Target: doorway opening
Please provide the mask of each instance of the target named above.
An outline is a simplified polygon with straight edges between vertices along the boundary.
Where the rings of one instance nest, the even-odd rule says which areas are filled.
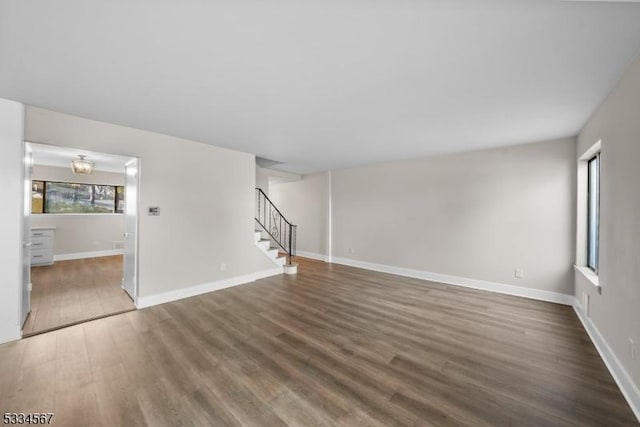
[[[24,232],[25,240],[22,320],[24,337],[136,309],[137,287],[137,199],[138,159],[129,157],[30,142],[25,142],[25,189]]]

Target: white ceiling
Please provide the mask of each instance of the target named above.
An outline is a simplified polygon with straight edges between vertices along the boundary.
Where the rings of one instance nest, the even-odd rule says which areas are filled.
[[[59,167],[71,169],[71,161],[78,158],[79,155],[85,155],[87,160],[95,164],[94,170],[99,171],[125,174],[125,164],[132,159],[127,157],[109,154],[48,145],[43,144],[31,143],[30,145],[32,152],[34,165]]]
[[[522,143],[575,135],[612,87],[628,63],[640,49],[640,4],[628,2],[569,2],[550,0],[197,0],[184,1],[0,0],[0,96],[45,108],[246,151],[282,163],[275,168],[301,173],[380,161]]]

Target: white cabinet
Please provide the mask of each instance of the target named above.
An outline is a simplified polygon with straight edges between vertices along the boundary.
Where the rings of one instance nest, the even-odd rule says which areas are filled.
[[[33,227],[31,230],[31,264],[32,266],[53,264],[54,260],[55,227]]]

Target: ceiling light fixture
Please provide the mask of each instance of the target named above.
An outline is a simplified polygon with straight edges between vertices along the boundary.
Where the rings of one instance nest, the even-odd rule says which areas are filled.
[[[72,170],[74,174],[92,174],[95,164],[87,160],[85,155],[78,155],[79,159],[72,160],[71,165]]]

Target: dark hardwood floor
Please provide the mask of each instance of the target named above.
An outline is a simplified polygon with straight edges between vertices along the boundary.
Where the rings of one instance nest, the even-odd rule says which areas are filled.
[[[63,261],[58,261],[50,266],[31,267],[32,292],[31,299],[31,311],[23,328],[23,334],[26,336],[109,315],[135,309],[135,305],[122,288],[123,264],[122,255]]]
[[[625,426],[639,425],[571,308],[569,307],[395,276],[301,259],[298,276],[281,275],[225,290],[73,326],[0,346],[0,412],[56,412],[53,420],[57,425],[148,426],[238,426]]]

